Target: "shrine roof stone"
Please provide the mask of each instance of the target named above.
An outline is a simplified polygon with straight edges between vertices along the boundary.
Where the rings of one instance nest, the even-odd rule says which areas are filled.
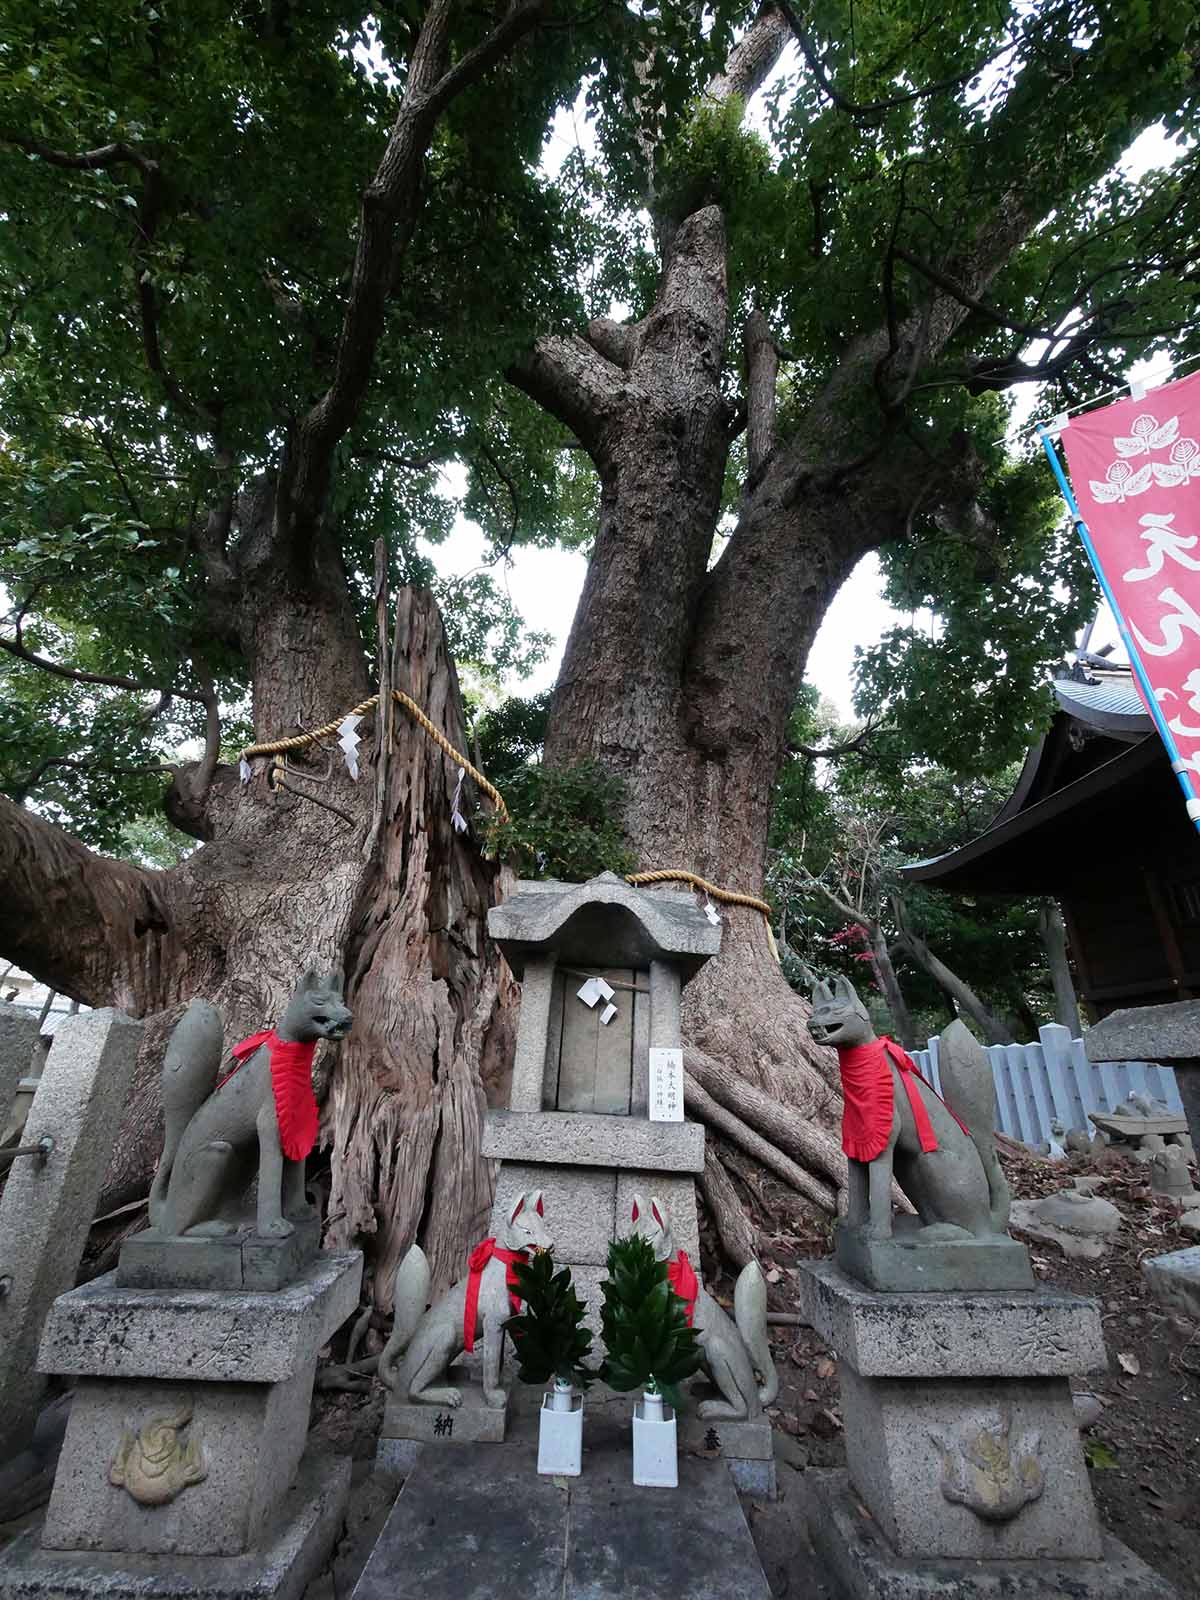
[[[689,890],[636,888],[607,872],[582,885],[549,880],[520,880],[513,895],[488,913],[488,931],[500,947],[517,977],[521,979],[527,959],[554,955],[559,961],[626,967],[646,966],[653,959],[679,966],[689,976],[720,949],[722,925],[710,922]]]

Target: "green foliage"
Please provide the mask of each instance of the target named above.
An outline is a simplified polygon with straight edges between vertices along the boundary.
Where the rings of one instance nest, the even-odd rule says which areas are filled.
[[[772,816],[769,890],[784,937],[782,953],[785,976],[799,992],[806,992],[806,967],[825,975],[841,972],[854,982],[880,1028],[894,1027],[874,980],[865,925],[875,919],[882,925],[918,1033],[939,1032],[953,1014],[939,986],[898,947],[892,896],[902,897],[906,920],[940,958],[1024,1038],[1055,1016],[1036,899],[955,894],[901,880],[900,866],[956,849],[985,830],[1014,788],[1020,768],[1012,763],[980,776],[916,759],[912,725],[900,719],[873,734],[859,750],[830,763],[795,755],[786,762],[777,784]],[[791,743],[822,749],[852,736],[806,685],[791,719]],[[860,913],[851,920],[805,881],[810,873],[822,879]]]
[[[518,1376],[523,1383],[542,1385],[556,1378],[585,1391],[595,1375],[584,1365],[592,1350],[592,1335],[585,1325],[586,1307],[575,1291],[569,1266],[555,1272],[552,1254],[547,1251],[537,1253],[529,1263],[517,1262],[514,1268],[524,1305],[523,1313],[511,1318],[505,1323],[520,1362]]]
[[[609,1244],[606,1278],[603,1284],[602,1333],[607,1354],[601,1370],[602,1379],[620,1392],[641,1388],[651,1392],[673,1388],[698,1370],[702,1359],[697,1333],[687,1326],[684,1304],[667,1283],[667,1263],[656,1261],[652,1246],[640,1235],[632,1235]]]
[[[484,711],[476,721],[473,731],[484,772],[506,798],[514,781],[540,754],[544,744],[552,694],[548,691],[528,699],[510,695],[497,708]]]
[[[635,864],[627,848],[623,826],[625,785],[596,761],[563,768],[535,764],[515,768],[504,785],[497,783],[511,812],[507,823],[490,811],[482,821],[486,834],[486,854],[509,860],[521,876],[583,882],[607,870],[622,876],[634,870]]]

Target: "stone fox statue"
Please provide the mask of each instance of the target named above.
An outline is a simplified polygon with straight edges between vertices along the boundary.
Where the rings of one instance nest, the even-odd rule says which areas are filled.
[[[246,1224],[232,1213],[257,1168],[256,1233],[281,1238],[294,1232],[294,1220],[309,1213],[304,1192],[304,1161],[317,1136],[317,1109],[311,1081],[312,1058],[319,1040],[344,1038],[353,1019],[343,1000],[341,974],[322,976],[310,968],[300,980],[276,1028],[254,1035],[233,1048],[234,1066],[221,1072],[223,1026],[220,1012],[208,1001],[194,998],[168,1041],[161,1075],[166,1140],[149,1199],[151,1230],[160,1235],[217,1235],[237,1231]]]
[[[868,1239],[892,1237],[891,1185],[893,1176],[914,1205],[924,1226],[916,1239],[989,1238],[1006,1232],[1011,1198],[994,1145],[994,1083],[987,1055],[962,1022],[956,1020],[942,1033],[938,1060],[944,1101],[920,1075],[908,1055],[889,1038],[877,1038],[867,1012],[852,985],[840,974],[830,986],[818,981],[812,992],[813,1011],[808,1026],[815,1040],[837,1049],[844,1093],[843,1148],[849,1160],[848,1227],[863,1230]]]
[[[697,1415],[706,1420],[757,1420],[777,1395],[779,1384],[767,1337],[765,1280],[756,1262],[749,1262],[739,1275],[734,1293],[734,1322],[699,1284],[685,1252],[675,1250],[668,1209],[656,1196],[647,1204],[641,1195],[635,1194],[631,1214],[634,1231],[650,1242],[657,1260],[668,1262],[668,1279],[687,1307],[689,1323],[697,1333],[706,1371],[723,1398],[700,1402]]]
[[[438,1302],[426,1310],[431,1274],[425,1253],[415,1244],[402,1260],[395,1275],[393,1331],[379,1359],[378,1376],[402,1402],[458,1407],[463,1399],[458,1388],[438,1383],[461,1352],[470,1352],[481,1334],[483,1339],[483,1383],[485,1404],[501,1409],[507,1401],[500,1377],[504,1322],[520,1308],[513,1265],[518,1260],[528,1260],[530,1252],[552,1250],[554,1241],[544,1221],[542,1190],[525,1192],[515,1205],[500,1241],[485,1239],[469,1256],[467,1276],[456,1282]],[[398,1372],[395,1363],[404,1356]]]

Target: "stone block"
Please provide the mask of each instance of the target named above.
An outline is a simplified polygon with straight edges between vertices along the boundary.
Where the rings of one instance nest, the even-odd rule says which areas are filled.
[[[802,1263],[796,1281],[802,1315],[838,1353],[843,1364],[866,1377],[1063,1377],[1105,1369],[1106,1357],[1097,1302],[1044,1286],[1032,1291],[988,1294],[884,1293],[853,1283],[830,1261]]]
[[[1200,1320],[1200,1245],[1142,1261],[1142,1272],[1155,1299],[1168,1308]]]
[[[1115,1011],[1088,1029],[1084,1035],[1085,1051],[1089,1062],[1128,1061],[1172,1061],[1200,1058],[1200,1001],[1193,1000],[1153,1006],[1131,1008]]]
[[[890,1549],[879,1528],[857,1502],[844,1472],[810,1469],[803,1474],[803,1489],[811,1498],[808,1526],[810,1538],[840,1592],[854,1600],[977,1600],[1107,1600],[1179,1600],[1176,1590],[1129,1550],[1109,1535],[1103,1535],[1100,1559],[980,1560],[923,1560],[901,1557]]]
[[[398,1478],[406,1478],[413,1469],[424,1447],[423,1442],[415,1439],[385,1437],[381,1434],[376,1442],[375,1467],[377,1472]]]
[[[735,1458],[725,1458],[726,1466],[735,1485],[740,1493],[759,1500],[774,1501],[777,1493],[777,1475],[774,1459],[766,1460]]]
[[[297,1220],[293,1233],[284,1238],[273,1238],[246,1231],[227,1236],[159,1236],[147,1231],[129,1238],[122,1246],[114,1279],[120,1288],[239,1290],[273,1292],[296,1280],[319,1251],[320,1223],[316,1216]]]
[[[1026,1247],[1009,1238],[947,1240],[934,1243],[918,1243],[899,1230],[891,1240],[869,1240],[860,1231],[839,1223],[835,1230],[834,1259],[844,1273],[873,1289],[886,1292],[1017,1291],[1034,1289],[1037,1283]]]
[[[36,1529],[27,1532],[0,1553],[0,1600],[301,1600],[304,1590],[324,1565],[343,1524],[350,1482],[350,1460],[342,1457],[318,1457],[304,1464],[294,1487],[258,1548],[246,1554],[232,1557],[63,1552],[43,1550],[38,1546]]]
[[[34,1367],[43,1325],[54,1301],[72,1286],[116,1137],[142,1034],[142,1025],[110,1008],[64,1019],[57,1030],[22,1136],[27,1144],[49,1136],[55,1144],[45,1163],[26,1158],[13,1164],[0,1199],[0,1276],[9,1279],[8,1291],[0,1300],[0,1458],[20,1451],[31,1436],[45,1388]]]
[[[29,1074],[39,1036],[37,1018],[22,1008],[7,1002],[0,1002],[0,1131],[2,1131],[15,1097],[20,1079]]]
[[[769,1419],[762,1417],[753,1421],[705,1420],[698,1416],[692,1404],[678,1418],[680,1447],[708,1454],[715,1452],[725,1458],[768,1460],[773,1456],[772,1430]],[[716,1392],[706,1387],[701,1395],[691,1391],[691,1401],[713,1396]]]
[[[586,1166],[621,1169],[699,1173],[704,1165],[704,1127],[697,1122],[659,1123],[638,1118],[588,1113],[491,1111],[486,1116],[481,1149],[485,1157],[547,1165]]]
[[[403,1402],[390,1394],[386,1400],[380,1438],[414,1440],[433,1445],[454,1445],[504,1442],[509,1406],[493,1408],[485,1405],[482,1389],[463,1380],[461,1373],[452,1367],[448,1381],[460,1387],[463,1401],[459,1407],[439,1406]]]
[[[615,1172],[584,1168],[549,1166],[533,1166],[505,1161],[498,1175],[489,1233],[503,1238],[503,1230],[521,1194],[531,1189],[543,1189],[545,1220],[554,1238],[556,1260],[603,1266],[613,1234],[617,1180]]]
[[[158,1236],[147,1231],[131,1237],[122,1243],[113,1279],[119,1288],[172,1290],[190,1288],[218,1290],[239,1290],[243,1288],[241,1238],[236,1236],[220,1237]]]
[[[285,1381],[271,1384],[82,1380],[77,1388],[42,1535],[43,1548],[154,1554],[231,1556],[247,1552],[260,1540],[298,1470],[307,1437],[316,1351],[306,1367]],[[134,1436],[158,1420],[188,1418],[175,1436],[179,1445],[195,1445],[205,1477],[182,1488],[167,1504],[142,1505],[125,1487],[111,1483],[110,1470],[127,1434]]]
[[[1053,1557],[1094,1560],[1101,1555],[1101,1538],[1067,1380],[923,1380],[865,1379],[843,1366],[841,1398],[850,1481],[897,1555],[924,1558],[1035,1560]]]
[[[425,1448],[397,1500],[353,1594],[355,1600],[599,1600],[618,1595],[627,1600],[767,1600],[770,1593],[730,1476],[720,1462],[681,1454],[678,1491],[638,1488],[631,1483],[628,1421],[608,1427],[590,1415],[584,1427],[584,1471],[561,1484],[535,1473],[535,1441],[518,1446],[477,1445],[468,1459]]]
[[[273,1383],[289,1377],[309,1364],[319,1349],[357,1308],[362,1271],[362,1254],[321,1252],[298,1280],[276,1292],[130,1289],[117,1287],[113,1272],[56,1299],[47,1319],[39,1354],[40,1371],[62,1375],[214,1382]]]

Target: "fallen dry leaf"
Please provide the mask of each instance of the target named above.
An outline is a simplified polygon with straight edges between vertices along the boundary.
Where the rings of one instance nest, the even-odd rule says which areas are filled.
[[[824,1356],[818,1361],[815,1368],[816,1375],[819,1379],[826,1380],[833,1376],[836,1371],[836,1361],[828,1356]]]
[[[1123,1371],[1131,1375],[1138,1375],[1141,1370],[1140,1363],[1136,1355],[1132,1352],[1119,1352],[1117,1359]]]

